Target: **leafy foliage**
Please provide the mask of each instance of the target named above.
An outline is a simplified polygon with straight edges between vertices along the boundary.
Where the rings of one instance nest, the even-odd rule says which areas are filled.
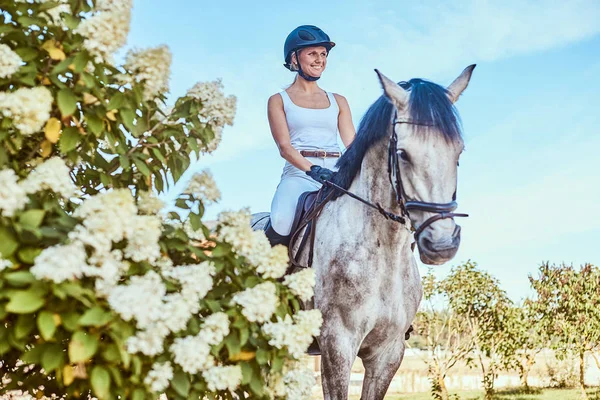
[[[176,101],[172,111],[165,108],[166,93],[158,92],[148,97],[148,81],[135,79],[135,72],[94,56],[77,27],[104,11],[99,9],[99,1],[33,2],[0,0],[0,38],[23,61],[16,72],[0,79],[0,96],[5,100],[23,88],[46,88],[53,100],[42,125],[31,133],[20,128],[19,119],[28,117],[5,111],[0,124],[0,173],[17,176],[10,192],[8,186],[1,188],[0,199],[18,202],[17,192],[24,196],[22,204],[12,212],[0,209],[0,351],[5,385],[3,391],[29,387],[38,398],[54,394],[77,399],[90,393],[100,399],[155,399],[163,390],[170,399],[209,398],[263,398],[273,394],[272,382],[291,370],[295,360],[286,346],[272,346],[260,323],[250,320],[233,296],[268,281],[276,288],[277,307],[268,320],[274,322],[300,310],[297,296],[273,277],[257,274],[257,266],[231,242],[223,239],[207,227],[202,220],[207,199],[196,193],[181,193],[168,219],[142,209],[142,194],[153,191],[162,192],[179,180],[193,158],[213,149],[227,118],[217,114],[210,99],[189,93]],[[138,316],[126,317],[110,301],[109,289],[131,285],[138,278],[158,274],[166,299],[185,292],[185,283],[168,274],[171,269],[188,265],[210,265],[212,282],[207,293],[201,296],[182,329],[169,328],[158,337],[163,352],[132,351],[128,341],[140,332]],[[226,388],[198,373],[190,373],[170,354],[174,342],[203,333],[206,318],[221,313],[227,318],[223,339],[211,345],[206,359],[215,365],[239,367],[240,380]],[[99,243],[97,239],[117,225],[132,222],[109,220],[91,230],[77,211],[97,195],[120,189],[130,191],[135,221],[158,222],[159,236],[154,243],[144,235],[145,226],[124,226],[120,239]],[[73,197],[59,194],[55,180],[37,181],[34,189],[21,189],[47,161],[58,158],[65,161],[76,192]],[[43,276],[36,269],[42,257],[75,243],[84,247],[84,261],[77,264],[69,253]],[[106,287],[99,286],[110,260],[118,260],[118,279]],[[148,379],[156,366],[173,362],[172,373],[163,373],[167,384],[152,386],[158,378]],[[160,250],[160,257],[152,258],[142,250],[147,241]],[[57,22],[49,16],[58,7],[69,6]],[[65,267],[72,268],[72,276],[55,275]],[[116,253],[123,259],[110,259]]]

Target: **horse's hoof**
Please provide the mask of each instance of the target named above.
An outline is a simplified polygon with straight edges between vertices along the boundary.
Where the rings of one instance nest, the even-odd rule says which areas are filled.
[[[315,340],[317,339],[313,339],[313,341],[307,350],[307,354],[313,356],[317,356],[321,355],[321,351],[317,341]]]

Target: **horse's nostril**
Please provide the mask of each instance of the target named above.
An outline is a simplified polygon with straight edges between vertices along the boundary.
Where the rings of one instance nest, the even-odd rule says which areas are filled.
[[[420,240],[420,248],[421,248],[429,252],[434,252],[433,245],[432,241],[429,238],[425,237],[421,237]]]

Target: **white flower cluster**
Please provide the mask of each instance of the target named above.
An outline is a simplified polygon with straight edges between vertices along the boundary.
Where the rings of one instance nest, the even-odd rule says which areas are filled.
[[[139,193],[139,196],[137,205],[139,212],[144,214],[153,215],[159,213],[161,209],[165,206],[164,202],[158,198],[151,192],[145,191]]]
[[[314,293],[314,288],[316,283],[315,278],[315,271],[311,268],[305,268],[305,269],[285,277],[283,283],[288,287],[289,287],[292,293],[297,296],[303,301],[309,301],[313,297]]]
[[[242,314],[251,322],[257,322],[262,323],[268,321],[274,313],[279,303],[276,291],[275,283],[267,281],[247,289],[234,295],[232,299],[233,303],[242,306]]]
[[[50,113],[53,101],[52,93],[45,87],[41,86],[32,88],[20,88],[13,92],[0,92],[0,112],[4,117],[11,118],[14,126],[24,135],[31,135],[41,130],[45,123],[50,117]]]
[[[261,274],[264,278],[272,278],[277,279],[283,276],[288,266],[289,260],[285,246],[276,246],[271,248],[270,244],[263,231],[253,231],[250,225],[251,216],[248,209],[243,209],[238,212],[223,212],[219,214],[218,219],[219,226],[217,232],[217,237],[221,240],[231,244],[234,250],[237,254],[246,258],[248,262],[257,268],[257,272]]]
[[[210,353],[210,346],[203,338],[200,334],[194,336],[189,336],[182,338],[176,338],[169,349],[172,354],[175,363],[182,367],[183,371],[192,374],[196,374],[209,368],[215,365],[214,357]]]
[[[69,244],[53,246],[45,249],[35,258],[33,267],[29,271],[38,279],[47,279],[52,281],[58,283],[68,280],[72,280],[83,277],[83,268],[87,265],[87,255],[83,244],[79,242]]]
[[[224,338],[228,335],[230,331],[229,324],[229,319],[228,315],[222,312],[217,312],[207,317],[204,321],[202,328],[202,335],[204,339],[208,344],[212,345],[216,345],[222,342]]]
[[[221,198],[221,194],[210,171],[208,170],[204,170],[201,172],[194,174],[187,187],[184,193],[188,193],[193,195],[197,198],[202,199],[204,203],[209,204],[217,201]]]
[[[147,215],[137,215],[133,217],[126,233],[127,241],[127,245],[124,250],[125,256],[137,262],[144,261],[148,261],[152,262],[160,257],[160,248],[158,242],[162,233],[162,221],[155,216]]]
[[[242,371],[239,365],[233,366],[215,366],[203,372],[202,375],[205,380],[210,391],[219,391],[228,390],[231,392],[235,391],[241,383],[242,379]]]
[[[14,74],[21,66],[23,62],[20,56],[15,52],[11,48],[5,44],[0,44],[0,78],[7,78]]]
[[[27,177],[21,184],[25,191],[30,194],[43,190],[49,190],[60,195],[64,198],[67,199],[74,195],[75,191],[75,186],[70,176],[70,170],[63,159],[59,157],[52,157],[43,163],[37,166]]]
[[[322,316],[320,310],[311,310],[307,311],[299,311],[292,319],[288,314],[283,320],[279,318],[277,323],[270,322],[266,323],[262,328],[265,334],[270,337],[269,344],[279,349],[286,347],[292,356],[297,359],[303,356],[310,345],[314,337],[319,335],[322,322]]]
[[[170,380],[173,379],[173,369],[171,363],[167,361],[167,362],[161,364],[159,363],[154,363],[151,370],[145,378],[144,383],[154,392],[161,392],[165,390],[169,385]]]
[[[9,260],[5,259],[2,258],[2,254],[0,254],[0,271],[12,267],[13,263]]]
[[[125,68],[133,72],[134,78],[137,82],[143,82],[144,86],[144,96],[145,100],[151,100],[160,93],[167,92],[169,88],[169,83],[170,67],[172,60],[172,55],[168,47],[164,45],[144,50],[130,50],[126,57]]]
[[[280,373],[271,374],[268,379],[267,392],[273,397],[279,397],[291,400],[308,400],[312,398],[312,388],[316,385],[316,381],[314,371],[307,367],[306,362],[302,361],[289,361],[284,364],[282,372]]]
[[[45,11],[49,17],[48,22],[53,25],[64,28],[66,26],[62,14],[64,13],[68,14],[72,14],[72,11],[69,4],[68,4],[67,0],[59,0],[60,4],[52,8]]]
[[[98,11],[89,18],[84,20],[73,32],[80,34],[85,37],[84,43],[84,47],[94,56],[97,63],[105,62],[112,63],[112,54],[126,43],[130,25],[132,0],[103,0],[96,2],[96,10]]]
[[[187,91],[187,96],[201,101],[202,105],[202,109],[199,116],[206,121],[218,126],[232,125],[235,114],[237,100],[235,96],[224,97],[222,81],[219,79],[211,82],[199,82]]]
[[[160,248],[158,240],[162,232],[162,223],[160,218],[156,216],[137,215],[137,208],[131,193],[128,189],[118,189],[99,194],[88,199],[75,211],[74,215],[82,220],[82,224],[76,227],[68,236],[73,240],[79,240],[93,247],[99,253],[109,253],[113,244],[127,238],[127,244],[124,250],[125,256],[135,261],[147,261],[152,262],[160,257]]]
[[[164,338],[171,332],[177,332],[185,328],[190,318],[199,312],[199,302],[212,287],[212,276],[215,272],[213,266],[207,262],[195,265],[187,265],[170,268],[163,271],[164,276],[178,281],[182,287],[181,292],[166,294],[166,287],[159,275],[152,270],[142,277],[138,276],[132,277],[129,284],[116,286],[110,293],[108,300],[111,307],[125,320],[135,319],[138,330],[135,336],[129,338],[127,342],[127,350],[131,353],[141,353],[151,356],[162,352]],[[209,319],[209,327],[204,333],[215,340],[219,341],[230,332],[228,322],[219,321],[217,315],[214,321]],[[209,344],[206,339],[201,339],[209,345]]]
[[[174,362],[182,367],[183,371],[193,374],[207,370],[215,365],[214,357],[210,353],[211,346],[219,344],[229,333],[229,323],[228,316],[223,313],[216,313],[207,317],[200,332],[194,336],[189,336],[182,338],[176,338],[169,349],[173,355]],[[214,380],[218,379],[215,375]]]
[[[0,171],[0,213],[5,216],[12,217],[16,211],[23,209],[29,200],[25,191],[18,183],[18,177],[12,169],[4,169]]]
[[[198,241],[202,241],[206,240],[206,238],[202,229],[194,230],[192,226],[191,222],[188,218],[182,225],[182,227],[184,231],[190,239]]]

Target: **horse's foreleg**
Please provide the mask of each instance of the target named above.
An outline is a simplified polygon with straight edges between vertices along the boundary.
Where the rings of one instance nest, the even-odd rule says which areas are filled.
[[[319,341],[322,355],[321,360],[322,377],[324,400],[334,400],[347,399],[352,365],[355,360],[358,346],[350,335],[341,336],[338,331],[334,336],[327,336],[322,334]]]
[[[400,338],[388,346],[384,346],[368,358],[363,360],[365,371],[361,396],[361,400],[380,400],[384,399],[385,395],[394,376],[399,368],[404,355],[405,347],[404,341]]]

